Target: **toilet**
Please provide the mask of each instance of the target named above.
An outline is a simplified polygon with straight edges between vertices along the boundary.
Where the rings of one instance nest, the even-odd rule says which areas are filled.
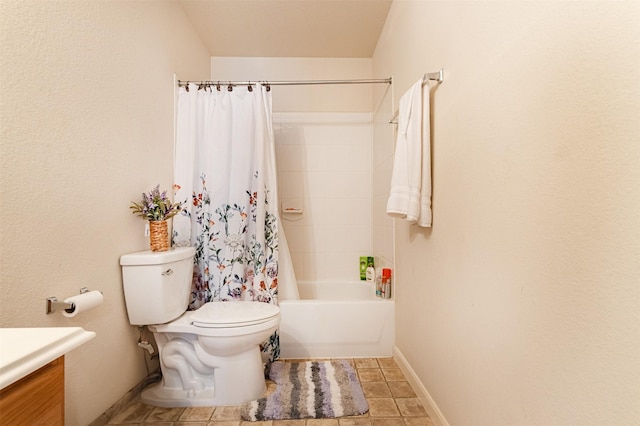
[[[280,308],[267,303],[246,301],[208,302],[195,311],[187,311],[190,299],[195,249],[191,247],[177,247],[165,252],[155,252],[147,251],[123,255],[120,259],[122,270],[124,293],[129,322],[133,325],[146,326],[152,331],[158,347],[163,380],[144,389],[140,398],[144,403],[162,407],[212,406],[235,405],[258,399],[266,392],[263,364],[259,345],[277,330],[280,320]]]

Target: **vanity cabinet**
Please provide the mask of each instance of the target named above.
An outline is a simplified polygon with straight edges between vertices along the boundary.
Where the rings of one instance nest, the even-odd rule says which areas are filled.
[[[0,425],[41,425],[45,426],[64,425],[64,356],[61,356],[23,378],[0,390]]]
[[[86,331],[80,327],[44,327],[40,328],[0,328],[0,426],[9,426],[20,425],[37,426],[64,425],[65,416],[64,381],[65,354],[94,338],[96,332]]]

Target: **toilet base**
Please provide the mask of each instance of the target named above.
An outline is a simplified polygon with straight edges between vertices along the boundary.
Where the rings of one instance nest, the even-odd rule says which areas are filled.
[[[245,339],[239,338],[203,336],[185,333],[167,333],[159,332],[153,327],[154,335],[160,352],[160,364],[163,376],[162,381],[149,386],[142,391],[141,401],[149,405],[164,407],[186,407],[239,405],[262,397],[266,392],[263,362],[258,343],[248,343],[261,340],[264,336],[249,340],[245,345],[238,345]],[[204,348],[203,344],[211,349],[212,344],[220,355],[213,355]]]
[[[219,362],[223,368],[216,369],[213,373],[217,383],[224,383],[216,393],[215,386],[197,390],[185,390],[181,387],[170,387],[166,386],[165,380],[151,385],[144,389],[141,394],[141,401],[146,404],[161,407],[186,407],[239,405],[259,398],[265,395],[267,389],[261,362],[256,362],[256,355],[260,356],[257,348],[237,356],[227,362]]]
[[[150,385],[141,392],[141,401],[146,404],[161,407],[187,407],[210,406],[215,405],[210,402],[214,400],[214,389],[206,389],[198,391],[186,391],[181,388],[168,388],[163,386],[162,382]],[[194,393],[192,396],[188,393]]]

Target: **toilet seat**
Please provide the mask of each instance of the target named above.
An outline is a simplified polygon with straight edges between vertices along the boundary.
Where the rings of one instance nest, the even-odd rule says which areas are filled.
[[[230,301],[226,302],[208,302],[195,311],[190,318],[190,322],[194,327],[209,328],[224,328],[245,327],[264,323],[270,321],[275,317],[279,316],[280,311],[279,307],[268,303],[260,302],[238,301]]]

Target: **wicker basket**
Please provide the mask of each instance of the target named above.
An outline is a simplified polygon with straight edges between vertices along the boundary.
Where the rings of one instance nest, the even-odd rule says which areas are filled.
[[[167,219],[162,221],[149,221],[150,233],[150,247],[151,251],[158,252],[168,251],[169,247],[168,227],[168,223]]]

